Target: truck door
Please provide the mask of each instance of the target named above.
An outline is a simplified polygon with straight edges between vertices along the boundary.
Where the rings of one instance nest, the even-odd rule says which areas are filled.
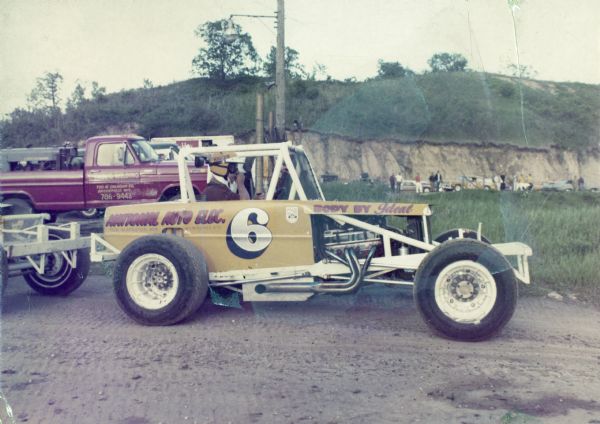
[[[97,143],[96,147],[94,165],[85,169],[86,184],[85,184],[87,207],[103,208],[113,205],[129,203],[136,198],[134,194],[140,182],[140,171],[129,145],[125,142],[108,141]]]

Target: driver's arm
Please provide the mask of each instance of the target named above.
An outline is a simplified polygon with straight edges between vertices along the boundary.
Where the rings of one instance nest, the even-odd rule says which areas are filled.
[[[240,200],[250,200],[250,195],[247,190],[244,184],[244,180],[245,178],[243,173],[238,173],[236,177],[236,181],[238,190],[238,194],[240,198]]]

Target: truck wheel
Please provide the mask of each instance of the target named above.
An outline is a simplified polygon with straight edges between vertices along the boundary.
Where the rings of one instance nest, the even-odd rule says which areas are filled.
[[[86,219],[93,219],[99,216],[99,210],[95,208],[91,208],[83,210],[82,210],[77,213],[83,218]]]
[[[66,296],[81,286],[89,273],[90,263],[89,249],[86,248],[77,250],[77,260],[75,268],[71,267],[64,257],[61,252],[51,253],[46,256],[46,265],[44,274],[39,274],[34,270],[23,275],[28,285],[37,292],[47,295],[57,295]],[[59,240],[63,238],[56,233],[49,233],[49,240]]]
[[[421,264],[415,276],[414,296],[418,310],[430,328],[448,338],[469,341],[483,340],[492,336],[502,329],[514,314],[517,298],[517,282],[512,267],[503,255],[491,246],[475,240],[465,239],[449,241],[439,246],[428,254]]]
[[[11,206],[8,213],[10,215],[33,214],[34,212],[33,207],[29,201],[24,199],[18,198],[9,198],[4,200],[3,199],[3,203],[10,204]]]
[[[458,192],[462,190],[462,186],[458,184],[454,186],[454,191]]]
[[[208,272],[203,255],[191,242],[181,237],[170,235],[153,235],[139,238],[128,245],[118,257],[114,272],[114,289],[119,304],[125,313],[137,322],[147,325],[170,325],[182,321],[198,309],[206,298],[208,287]]]
[[[443,243],[449,240],[458,239],[459,237],[459,233],[460,229],[452,229],[444,232],[438,235],[434,240],[434,241],[439,243]],[[477,232],[473,230],[467,229],[462,229],[463,233],[463,238],[465,238],[477,240]],[[480,240],[487,244],[491,244],[489,239],[482,235]]]

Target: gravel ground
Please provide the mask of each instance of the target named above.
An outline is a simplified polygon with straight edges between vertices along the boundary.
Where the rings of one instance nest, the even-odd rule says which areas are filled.
[[[306,303],[245,305],[243,310],[206,305],[191,321],[172,327],[143,327],[130,320],[118,309],[109,280],[103,276],[91,276],[78,291],[65,298],[43,297],[32,292],[20,277],[11,279],[4,299],[1,323],[2,352],[0,382],[5,401],[12,407],[13,420],[2,407],[0,422],[153,424],[162,423],[388,423],[410,422],[497,423],[600,423],[600,310],[578,304],[531,297],[521,298],[515,315],[501,335],[487,342],[469,343],[451,341],[433,335],[420,320],[409,293],[387,288],[365,290],[355,297],[322,297]]]

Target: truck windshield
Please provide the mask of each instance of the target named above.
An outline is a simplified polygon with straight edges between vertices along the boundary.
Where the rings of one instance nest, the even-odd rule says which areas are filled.
[[[146,140],[133,140],[135,141],[130,141],[130,145],[134,150],[139,159],[141,163],[154,162],[158,162],[159,158],[157,154],[154,150],[149,144]]]

